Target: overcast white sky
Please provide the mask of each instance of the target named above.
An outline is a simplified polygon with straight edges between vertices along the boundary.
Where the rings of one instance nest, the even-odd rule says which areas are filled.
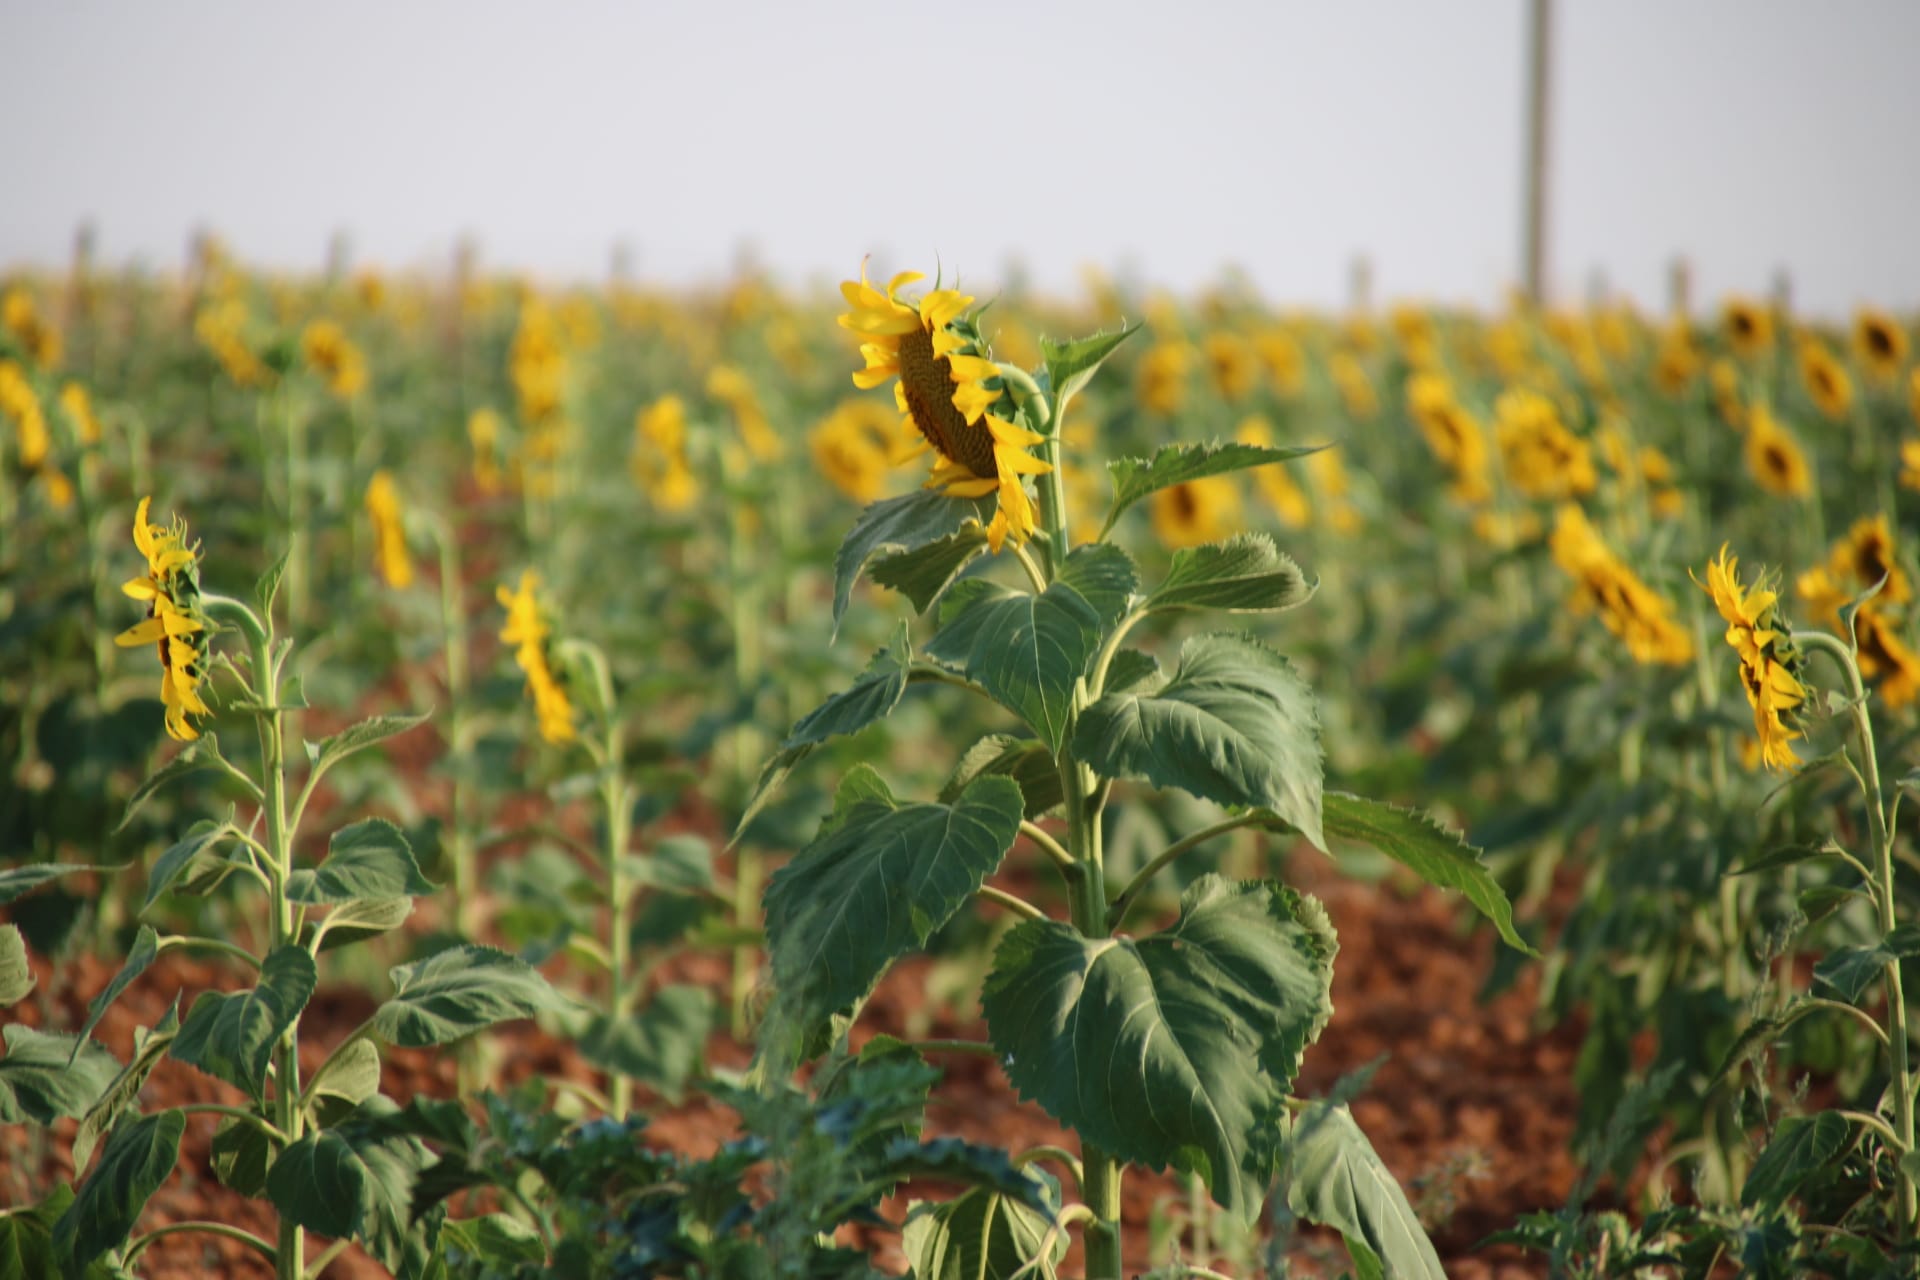
[[[1525,0],[1314,0],[895,3],[483,3],[478,0],[158,3],[0,0],[0,265],[64,262],[77,221],[92,219],[104,258],[175,265],[193,226],[212,225],[247,259],[316,268],[335,229],[350,230],[358,260],[396,267],[444,262],[461,233],[474,235],[486,263],[568,278],[602,275],[616,240],[630,242],[642,277],[681,283],[724,273],[742,244],[790,280],[849,275],[868,250],[890,267],[945,262],[978,281],[1019,256],[1042,284],[1071,286],[1081,264],[1126,265],[1148,280],[1187,288],[1236,263],[1272,299],[1336,303],[1356,250],[1373,256],[1378,293],[1486,303],[1517,273]],[[1596,266],[1620,289],[1657,301],[1674,251],[1691,256],[1699,297],[1767,288],[1777,265],[1789,267],[1801,306],[1839,312],[1863,300],[1920,304],[1920,4],[1912,0],[1558,0],[1549,272],[1560,296],[1578,296]]]

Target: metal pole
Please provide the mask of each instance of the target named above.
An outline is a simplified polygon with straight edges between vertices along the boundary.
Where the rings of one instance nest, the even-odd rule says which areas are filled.
[[[1552,0],[1530,0],[1529,55],[1525,152],[1523,231],[1524,238],[1522,271],[1524,291],[1536,307],[1544,301],[1545,277],[1545,213]]]

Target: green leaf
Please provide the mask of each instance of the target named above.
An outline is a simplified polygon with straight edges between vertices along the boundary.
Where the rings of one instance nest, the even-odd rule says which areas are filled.
[[[389,972],[396,992],[374,1015],[374,1030],[389,1043],[405,1048],[447,1043],[497,1023],[564,1008],[566,1003],[541,975],[518,958],[491,947],[465,944],[446,949],[416,964],[398,966]]]
[[[1155,657],[1142,651],[1123,648],[1116,652],[1110,662],[1103,692],[1110,694],[1122,693],[1157,681],[1160,674],[1160,664]]]
[[[256,987],[235,993],[203,992],[196,996],[170,1050],[170,1056],[244,1089],[256,1099],[263,1097],[268,1063],[282,1034],[295,1022],[318,984],[314,958],[299,945],[288,944],[275,948],[263,961]]]
[[[1791,1117],[1781,1120],[1771,1140],[1751,1167],[1741,1193],[1741,1206],[1751,1209],[1778,1210],[1814,1175],[1854,1143],[1852,1124],[1837,1112],[1825,1111],[1811,1117]]]
[[[1071,720],[1074,687],[1101,641],[1100,615],[1075,588],[1059,580],[1037,595],[978,580],[948,596],[951,617],[926,648],[935,657],[962,667],[967,676],[979,682],[998,700],[1021,715],[1050,749],[1057,749]]]
[[[416,903],[411,896],[379,899],[370,899],[341,903],[328,912],[323,920],[310,924],[309,930],[322,930],[318,950],[325,951],[380,935],[399,927],[411,916]],[[308,935],[303,934],[303,946]]]
[[[10,924],[0,924],[0,1007],[12,1006],[30,993],[37,981],[32,972],[25,941],[17,926]]]
[[[939,803],[950,804],[979,776],[1009,776],[1021,787],[1026,818],[1036,818],[1057,807],[1064,797],[1060,777],[1054,757],[1045,747],[1034,740],[999,734],[990,734],[976,742],[963,754],[937,797]]]
[[[0,1030],[7,1052],[0,1060],[0,1124],[16,1124],[29,1119],[46,1125],[61,1117],[80,1118],[90,1109],[119,1071],[119,1061],[100,1045],[67,1034],[36,1031],[19,1023],[11,1023]],[[77,1058],[73,1052],[77,1043],[81,1046]]]
[[[282,1148],[255,1124],[230,1117],[223,1120],[217,1128],[210,1145],[210,1162],[216,1177],[223,1185],[245,1196],[256,1198],[265,1194],[267,1174]]]
[[[1920,925],[1909,924],[1898,927],[1879,943],[1872,946],[1849,946],[1837,948],[1815,964],[1813,974],[1815,980],[1831,986],[1849,1003],[1857,1003],[1876,980],[1884,976],[1890,963],[1920,953]]]
[[[1061,417],[1070,400],[1086,386],[1102,363],[1129,337],[1140,330],[1141,325],[1137,323],[1114,332],[1102,332],[1086,337],[1059,342],[1042,337],[1041,350],[1050,385],[1054,391]],[[1060,424],[1055,422],[1053,429],[1057,432]]]
[[[959,532],[969,520],[984,527],[992,515],[992,501],[977,499],[955,499],[938,490],[920,489],[910,494],[877,502],[864,509],[836,553],[832,616],[836,635],[856,581],[873,561],[917,550]]]
[[[1778,1013],[1758,1017],[1741,1033],[1727,1052],[1709,1084],[1709,1089],[1717,1089],[1729,1075],[1751,1061],[1757,1060],[1764,1051],[1780,1039],[1793,1024],[1821,1008],[1807,996],[1794,996]]]
[[[0,905],[8,904],[37,888],[62,876],[83,872],[112,872],[115,868],[91,865],[54,863],[22,866],[0,870]]]
[[[506,1214],[494,1213],[467,1219],[448,1219],[441,1228],[443,1247],[463,1255],[463,1260],[475,1260],[490,1264],[512,1275],[516,1264],[541,1265],[547,1260],[546,1249],[535,1229]]]
[[[1050,1232],[1050,1218],[986,1188],[976,1188],[941,1204],[914,1202],[903,1230],[903,1247],[915,1280],[1016,1280],[1017,1276],[1053,1280],[1067,1246],[1067,1232]]]
[[[1114,502],[1100,535],[1103,541],[1124,510],[1160,489],[1206,477],[1289,460],[1315,452],[1327,446],[1273,447],[1215,442],[1204,444],[1175,444],[1162,446],[1150,459],[1120,458],[1107,464],[1114,486]]]
[[[373,716],[314,743],[306,743],[306,750],[315,777],[322,774],[341,761],[360,751],[419,726],[430,718],[430,713]]]
[[[966,904],[1014,843],[1023,810],[1021,791],[1011,779],[985,776],[968,785],[954,804],[902,804],[863,787],[857,798],[845,799],[820,835],[768,880],[764,903],[774,984],[779,997],[797,1016],[804,1039],[833,1014],[866,996],[890,963],[931,936]]]
[[[260,617],[263,621],[271,619],[273,606],[293,550],[290,544],[258,578],[253,590],[253,599]]]
[[[295,870],[288,878],[286,890],[289,900],[305,905],[346,903],[359,900],[400,898],[430,894],[436,887],[424,877],[402,832],[393,823],[374,817],[336,831],[330,839],[328,853],[317,868]]]
[[[1077,758],[1105,777],[1142,777],[1157,786],[1172,786],[1223,805],[1269,809],[1323,849],[1321,753],[1314,697],[1284,658],[1248,635],[1219,633],[1189,639],[1171,681],[1154,693],[1107,693],[1080,714],[1072,745]]]
[[[46,1280],[63,1272],[63,1262],[54,1245],[53,1232],[57,1222],[74,1200],[72,1188],[62,1183],[37,1204],[0,1211],[0,1280]],[[82,1280],[124,1280],[125,1272],[96,1263],[83,1269],[65,1272]]]
[[[1288,1132],[1283,1154],[1288,1208],[1301,1218],[1339,1230],[1360,1274],[1418,1280],[1445,1280],[1445,1273],[1436,1252],[1399,1184],[1385,1167],[1344,1104],[1321,1101],[1284,1123]]]
[[[1042,1214],[1049,1222],[1059,1210],[1058,1182],[1036,1167],[1016,1165],[1004,1150],[951,1137],[922,1140],[904,1134],[890,1143],[883,1156],[888,1170],[905,1178],[930,1180],[987,1190]],[[870,1061],[891,1050],[919,1056],[911,1046],[896,1040],[887,1046],[885,1037],[875,1037],[862,1052],[862,1059]],[[877,1043],[883,1052],[872,1052]]]
[[[186,1117],[183,1111],[175,1109],[137,1118],[117,1126],[103,1148],[98,1164],[54,1229],[55,1248],[67,1257],[70,1269],[83,1268],[108,1250],[124,1244],[154,1191],[168,1178],[177,1163]]]
[[[125,829],[138,810],[161,789],[187,774],[215,766],[222,758],[215,733],[206,732],[185,747],[160,768],[146,778],[133,792],[115,829],[115,835]]]
[[[1324,795],[1322,814],[1326,834],[1365,842],[1439,888],[1460,892],[1495,927],[1506,944],[1533,957],[1540,954],[1515,930],[1510,902],[1483,860],[1485,854],[1423,812],[1394,806],[1339,792]]]
[[[872,562],[868,572],[874,582],[907,596],[917,611],[923,614],[939,600],[973,561],[987,548],[987,538],[984,528],[969,524],[958,531],[911,551],[886,556]]]
[[[1175,551],[1166,580],[1149,596],[1148,608],[1158,610],[1215,608],[1232,611],[1272,611],[1292,608],[1308,600],[1316,589],[1296,563],[1280,551],[1267,534],[1247,532],[1223,542]]]
[[[1094,609],[1104,627],[1111,627],[1124,614],[1139,586],[1138,570],[1131,557],[1120,547],[1107,543],[1087,543],[1073,549],[1060,569],[1059,580],[1074,588]]]
[[[642,1081],[668,1101],[677,1103],[703,1060],[707,1037],[714,1024],[715,1004],[712,994],[702,988],[679,984],[662,987],[651,996],[644,1007],[614,1022],[602,1013],[594,1015],[578,1042],[582,1056],[593,1065]]]
[[[912,658],[907,623],[899,622],[887,647],[876,652],[852,686],[832,696],[796,723],[771,760],[764,766],[754,792],[736,828],[735,840],[795,766],[821,742],[860,731],[890,714],[900,700],[907,686]]]
[[[671,891],[704,892],[712,890],[714,883],[712,842],[703,836],[684,833],[664,837],[654,842],[644,857],[639,859],[639,883]]]
[[[159,957],[159,937],[151,926],[142,924],[120,969],[109,983],[89,1004],[87,1017],[78,1033],[79,1040],[83,1042],[90,1036],[114,1001]],[[75,1052],[77,1056],[79,1046],[76,1042]]]
[[[190,866],[205,855],[208,862],[213,860],[212,850],[219,840],[235,833],[230,816],[226,821],[201,820],[193,825],[186,836],[165,851],[154,863],[149,876],[148,890],[142,909],[147,910],[185,874]]]
[[[1777,847],[1751,855],[1726,872],[1730,877],[1773,870],[1793,865],[1812,858],[1822,856],[1825,851],[1821,846],[1808,843],[1798,843]]]
[[[72,1153],[74,1169],[84,1171],[98,1142],[108,1134],[127,1110],[133,1107],[146,1080],[167,1050],[179,1029],[178,994],[166,1013],[153,1028],[136,1029],[132,1055],[82,1117],[73,1144]]]
[[[347,1140],[334,1130],[307,1135],[285,1149],[270,1167],[263,1184],[267,1196],[283,1215],[307,1229],[332,1238],[354,1238],[366,1217],[368,1170]]]
[[[355,1040],[342,1051],[315,1091],[316,1097],[323,1096],[338,1099],[356,1106],[378,1094],[382,1069],[378,1048],[370,1039]]]
[[[1169,930],[1143,939],[1094,939],[1056,921],[1024,921],[1002,940],[981,998],[992,1042],[1015,1088],[1089,1143],[1131,1162],[1198,1173],[1206,1180],[1215,1200],[1249,1222],[1255,1219],[1274,1169],[1277,1123],[1306,1045],[1316,1038],[1332,1012],[1329,991],[1336,941],[1320,903],[1275,883],[1234,883],[1206,874],[1183,894],[1180,918]]]

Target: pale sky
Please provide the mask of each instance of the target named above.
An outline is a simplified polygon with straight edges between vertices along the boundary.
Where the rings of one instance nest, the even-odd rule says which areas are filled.
[[[1088,262],[1187,289],[1236,264],[1275,302],[1337,304],[1357,250],[1373,258],[1377,295],[1488,303],[1518,274],[1525,0],[1016,3],[497,3],[445,0],[160,3],[0,0],[0,118],[10,122],[0,175],[0,266],[64,263],[77,222],[92,219],[103,259],[174,267],[194,226],[213,226],[248,261],[316,269],[336,228],[350,231],[356,260],[392,268],[444,264],[462,233],[475,238],[484,264],[561,279],[603,276],[615,241],[630,243],[640,278],[678,284],[724,275],[742,247],[792,282],[848,276],[868,251],[887,269],[943,263],[983,286],[1017,257],[1043,286],[1071,287]],[[1910,0],[1557,0],[1548,273],[1558,297],[1579,297],[1596,267],[1620,290],[1657,303],[1674,252],[1694,262],[1697,299],[1769,288],[1776,266],[1790,269],[1799,306],[1838,314],[1865,300],[1920,305],[1920,4]]]

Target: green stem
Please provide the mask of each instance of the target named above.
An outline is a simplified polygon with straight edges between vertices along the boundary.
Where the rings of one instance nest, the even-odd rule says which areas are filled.
[[[1066,516],[1065,489],[1061,466],[1059,432],[1061,426],[1053,404],[1029,374],[1015,366],[1002,364],[999,370],[1017,407],[1029,412],[1043,438],[1040,447],[1041,460],[1049,465],[1048,473],[1038,478],[1042,519],[1047,535],[1046,550],[1052,572],[1058,573],[1071,548]]]
[[[1027,919],[1034,920],[1045,920],[1049,918],[1040,909],[1013,894],[990,885],[984,885],[975,892],[980,897],[993,902]]]
[[[1898,924],[1895,912],[1895,876],[1892,842],[1887,826],[1872,728],[1863,683],[1851,649],[1835,638],[1820,631],[1795,631],[1791,639],[1807,650],[1823,650],[1841,669],[1859,743],[1870,834],[1878,872],[1874,886],[1882,936],[1890,935]],[[1891,1080],[1895,1105],[1895,1139],[1902,1155],[1914,1151],[1915,1129],[1913,1081],[1909,1059],[1909,1035],[1900,964],[1897,956],[1886,963],[1884,975],[1888,1003]],[[1920,1190],[1904,1160],[1898,1168],[1900,1238],[1911,1238],[1920,1209]]]
[[[1096,658],[1088,684],[1089,699],[1098,698],[1104,691],[1111,664],[1127,634],[1146,616],[1146,610],[1140,609],[1130,612],[1121,619],[1106,639]]]
[[[264,1240],[242,1229],[215,1222],[194,1220],[169,1224],[144,1233],[129,1241],[122,1251],[122,1257],[129,1266],[153,1242],[166,1236],[191,1232],[220,1236],[242,1242],[278,1264],[278,1256],[275,1247]]]
[[[924,1054],[930,1052],[954,1052],[993,1056],[995,1051],[992,1045],[986,1042],[957,1039],[933,1039],[910,1042],[910,1047]]]
[[[330,1263],[352,1246],[353,1242],[350,1238],[343,1238],[334,1241],[309,1264],[306,1274],[306,1280],[318,1280]]]
[[[449,702],[448,741],[452,777],[447,854],[451,882],[455,933],[471,942],[479,937],[476,896],[477,864],[468,811],[469,756],[465,713],[469,683],[469,650],[466,620],[461,605],[461,566],[457,536],[442,518],[433,525],[439,552],[441,625]]]
[[[1020,829],[1041,851],[1065,871],[1075,865],[1074,858],[1048,833],[1030,820],[1022,819]]]
[[[1151,860],[1135,874],[1106,914],[1110,929],[1118,929],[1123,923],[1133,903],[1158,872],[1190,850],[1231,831],[1264,821],[1264,814],[1248,813],[1224,819],[1176,841]]]
[[[1080,1160],[1067,1149],[1054,1145],[1042,1144],[1025,1150],[1013,1159],[1017,1168],[1043,1160],[1051,1160],[1065,1168],[1072,1176],[1077,1188],[1084,1178],[1084,1170]]]
[[[617,725],[610,704],[606,710],[609,722],[602,794],[607,826],[607,877],[611,932],[607,942],[609,972],[606,1011],[610,1024],[617,1025],[626,1013],[630,940],[627,924],[627,910],[632,892],[626,866],[629,848],[632,806],[621,766],[621,750]],[[623,1072],[610,1068],[608,1077],[612,1119],[625,1122],[631,1105],[632,1081]]]
[[[259,958],[236,944],[222,940],[198,936],[170,935],[159,939],[157,946],[158,953],[179,949],[190,950],[209,950],[218,952],[245,963],[256,971],[262,966]]]
[[[249,1124],[284,1145],[286,1141],[286,1135],[273,1124],[251,1110],[212,1103],[186,1103],[173,1108],[187,1114],[210,1114],[238,1120]]]

